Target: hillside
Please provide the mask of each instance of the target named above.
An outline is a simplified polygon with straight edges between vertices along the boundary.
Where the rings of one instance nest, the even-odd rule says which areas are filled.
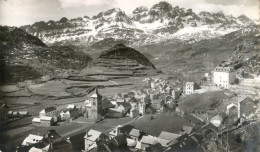
[[[98,60],[103,59],[123,59],[121,60],[128,59],[133,60],[142,65],[154,68],[155,70],[155,67],[144,55],[132,48],[126,46],[122,44],[118,44],[113,47],[112,48],[105,51],[99,56]]]
[[[251,42],[249,44],[245,44],[247,39],[254,39],[254,35],[258,32],[254,30],[243,29],[243,30],[236,31],[220,37],[210,39],[192,43],[188,43],[177,41],[168,41],[155,44],[141,46],[136,48],[138,50],[144,54],[152,55],[152,59],[151,57],[150,60],[155,66],[163,72],[171,76],[178,76],[178,79],[183,80],[191,80],[195,81],[203,78],[205,73],[209,73],[217,66],[221,63],[228,61],[230,57],[237,57],[231,59],[233,64],[237,64],[241,62],[246,62],[246,58],[251,58],[255,54],[259,54],[258,51],[253,49]],[[249,47],[249,50],[244,49],[237,51],[237,46],[245,47]],[[250,64],[255,66],[255,63]]]
[[[14,83],[22,81],[29,79],[33,79],[38,78],[43,75],[52,73],[56,70],[63,69],[72,69],[79,70],[87,66],[87,65],[92,59],[89,55],[83,52],[75,46],[47,46],[38,38],[27,33],[23,30],[15,27],[4,27],[0,26],[0,65],[0,83]]]
[[[143,7],[137,7],[131,14],[127,14],[119,8],[116,8],[101,12],[92,17],[85,16],[72,19],[62,18],[58,21],[37,22],[31,25],[22,26],[21,28],[33,35],[38,37],[47,44],[71,44],[79,46],[90,46],[106,39],[112,38],[116,41],[125,41],[130,46],[148,45],[154,43],[170,40],[184,40],[193,43],[201,40],[218,37],[247,27],[252,28],[256,28],[256,23],[244,15],[238,17],[234,17],[230,15],[226,15],[222,12],[205,12],[196,13],[191,9],[185,9],[178,6],[173,6],[167,2],[162,1],[149,8]]]
[[[121,73],[122,75],[127,74],[125,75],[140,76],[150,74],[155,74],[157,70],[156,69],[154,65],[142,54],[134,49],[126,46],[122,44],[118,44],[107,50],[102,52],[100,56],[90,64],[90,66],[98,68],[104,68],[108,70],[111,70],[117,73]],[[105,71],[104,74],[105,76]]]
[[[24,48],[40,46],[42,47],[46,46],[40,39],[27,33],[23,30],[19,28],[14,27],[0,26],[0,46],[1,50],[10,49],[20,49]]]

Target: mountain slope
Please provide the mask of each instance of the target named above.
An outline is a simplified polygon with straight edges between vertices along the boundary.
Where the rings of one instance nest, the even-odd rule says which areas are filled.
[[[100,56],[89,65],[92,67],[94,67],[98,69],[105,69],[101,73],[106,76],[106,71],[111,71],[108,73],[115,73],[121,75],[127,74],[125,75],[139,76],[151,74],[155,74],[157,71],[155,67],[144,55],[132,48],[126,46],[122,44],[118,44],[107,50],[102,52]]]
[[[55,70],[64,69],[70,69],[79,70],[86,67],[92,59],[89,55],[83,52],[76,47],[70,46],[47,46],[38,38],[27,33],[23,30],[18,28],[12,27],[4,27],[0,26],[0,83],[10,83],[22,81],[28,79],[34,79],[46,74],[54,73]]]
[[[217,37],[247,27],[254,27],[256,23],[244,15],[242,15],[236,18],[230,15],[226,15],[221,12],[212,13],[210,12],[202,12],[197,14],[190,9],[179,8],[178,6],[174,7],[167,2],[159,2],[150,8],[142,7],[137,7],[132,14],[127,14],[119,8],[111,9],[107,11],[101,12],[97,15],[90,18],[86,16],[73,19],[62,18],[59,21],[37,22],[32,25],[28,25],[21,27],[31,34],[38,37],[46,43],[49,44],[54,43],[61,44],[86,45],[88,46],[104,39],[110,38],[128,41],[129,45],[134,46],[155,43],[162,41],[174,39],[192,41],[197,41],[205,39]]]
[[[1,50],[6,49],[15,49],[22,48],[39,46],[42,47],[46,46],[40,39],[25,32],[24,30],[14,27],[0,26],[0,46]]]

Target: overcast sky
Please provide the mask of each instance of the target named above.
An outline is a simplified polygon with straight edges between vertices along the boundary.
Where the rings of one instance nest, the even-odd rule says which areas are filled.
[[[145,6],[150,7],[156,3],[160,2],[160,0],[0,0],[0,24],[2,25],[17,26],[29,24],[32,24],[37,21],[59,20],[62,17],[66,17],[70,19],[77,17],[89,16],[91,17],[102,11],[112,8],[117,7],[130,14],[137,6]],[[227,14],[231,14],[237,16],[244,14],[253,19],[258,19],[259,14],[258,5],[258,0],[166,0],[174,6],[178,5],[178,6],[186,8],[186,9],[191,8],[196,12],[205,11],[222,11]]]

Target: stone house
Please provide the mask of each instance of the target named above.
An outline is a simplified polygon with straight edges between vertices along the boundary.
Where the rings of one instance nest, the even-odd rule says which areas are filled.
[[[132,118],[137,118],[135,117],[139,116],[139,110],[136,108],[132,108],[130,111],[129,117],[130,116]]]
[[[255,101],[248,97],[247,97],[239,101],[238,102],[238,118],[244,117],[242,118],[248,118],[255,113],[255,107],[256,107],[255,103],[256,105]]]
[[[100,140],[106,140],[107,138],[107,136],[101,132],[91,129],[92,130],[87,131],[85,137],[84,136],[85,142],[85,151],[89,151],[94,148],[97,147],[97,142]]]
[[[141,131],[134,128],[130,131],[129,136],[131,136],[129,137],[135,141],[139,141],[142,134],[141,135]]]
[[[54,118],[49,116],[41,116],[40,119],[40,125],[43,126],[48,127],[53,125],[54,123]]]
[[[77,109],[68,109],[64,111],[63,110],[60,114],[61,120],[67,120],[71,119],[72,120],[78,118],[80,116],[81,112],[80,110],[76,108]]]
[[[48,107],[39,112],[39,117],[44,116],[50,116],[48,117],[56,116],[57,115],[57,111],[56,107]]]

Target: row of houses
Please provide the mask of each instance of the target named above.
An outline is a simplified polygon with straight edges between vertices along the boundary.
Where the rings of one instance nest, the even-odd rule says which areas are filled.
[[[254,120],[256,115],[255,112],[258,106],[259,102],[248,97],[244,97],[237,99],[236,97],[236,102],[231,103],[226,106],[226,109],[224,109],[220,111],[216,109],[214,110],[209,110],[205,111],[201,110],[192,112],[194,113],[188,113],[180,111],[177,107],[177,112],[180,116],[184,117],[187,121],[194,125],[195,128],[200,128],[204,125],[211,125],[218,129],[222,129],[226,126],[223,124],[229,124],[238,125],[248,120]]]
[[[92,151],[148,151],[164,151],[176,145],[182,145],[183,141],[189,138],[189,134],[191,134],[192,129],[189,129],[193,127],[191,127],[185,126],[180,134],[177,134],[164,131],[161,132],[158,137],[146,134],[146,133],[137,129],[130,125],[125,125],[127,126],[118,126],[107,134],[96,130],[90,129],[92,130],[87,131],[85,137],[84,136],[85,144],[85,151],[91,152]]]
[[[39,113],[39,117],[34,117],[32,120],[32,124],[35,126],[46,126],[46,127],[54,125],[58,120],[58,112],[56,108],[57,107],[47,107],[45,108],[41,111]]]
[[[7,114],[7,118],[21,118],[29,116],[29,112],[27,111],[8,111]]]
[[[34,117],[32,120],[32,124],[35,126],[47,126],[45,127],[51,126],[58,122],[59,121],[73,121],[71,120],[78,118],[81,114],[82,116],[82,112],[80,108],[78,108],[74,105],[69,104],[66,109],[61,111],[57,111],[56,107],[47,107],[43,109],[43,110],[39,112],[39,117]]]

